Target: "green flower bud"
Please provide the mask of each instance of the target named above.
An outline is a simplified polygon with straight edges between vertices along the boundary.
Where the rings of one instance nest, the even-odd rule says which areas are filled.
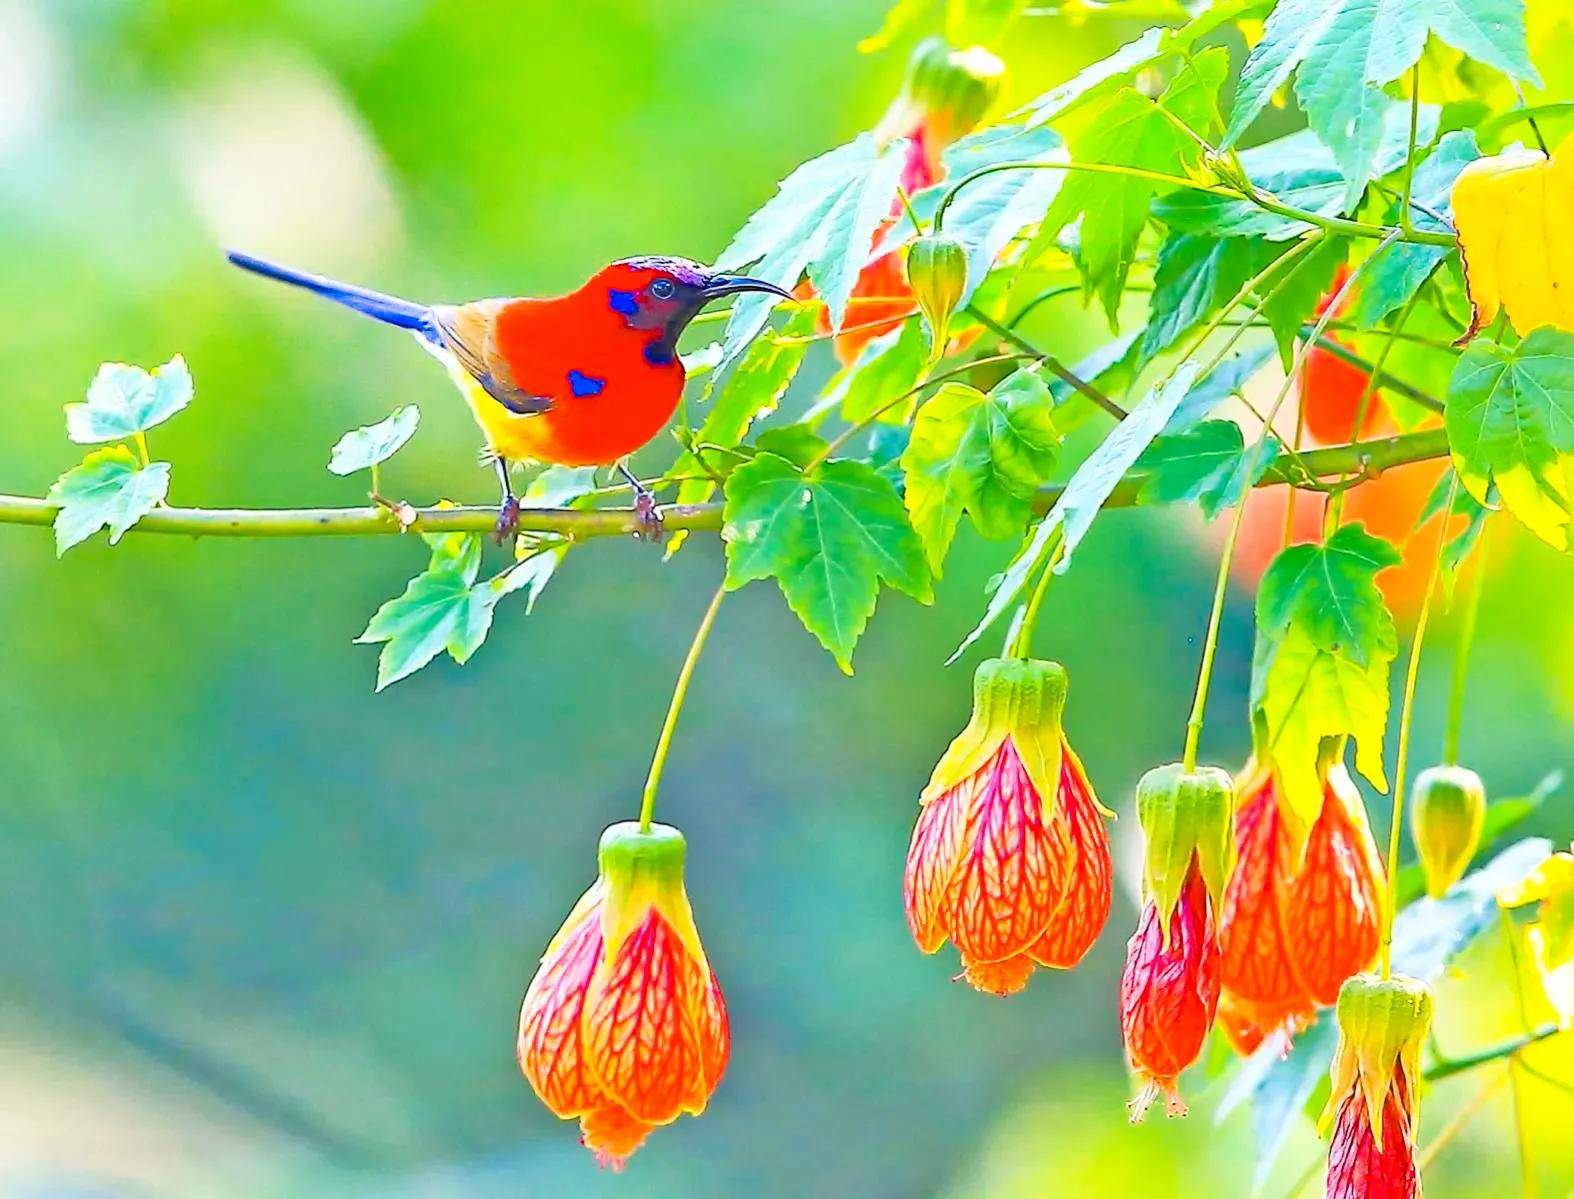
[[[1411,812],[1411,830],[1425,878],[1428,895],[1440,897],[1462,877],[1479,845],[1485,815],[1485,794],[1482,781],[1475,772],[1459,766],[1445,765],[1425,769],[1416,777]]]
[[[1188,772],[1179,762],[1149,770],[1137,784],[1136,807],[1145,836],[1144,884],[1161,917],[1161,927],[1168,935],[1169,917],[1181,895],[1194,857],[1217,912],[1234,863],[1233,811],[1234,803],[1233,781],[1227,771],[1214,767],[1201,767]]]
[[[924,236],[915,241],[908,250],[907,265],[909,284],[929,329],[934,356],[938,357],[943,351],[951,318],[959,304],[966,287],[968,264],[966,250],[959,240],[943,232]]]
[[[1420,1053],[1431,1026],[1434,1000],[1425,982],[1403,975],[1382,978],[1370,973],[1347,978],[1339,993],[1336,1009],[1340,1038],[1331,1070],[1332,1089],[1322,1123],[1330,1124],[1340,1101],[1358,1086],[1365,1099],[1375,1141],[1382,1144],[1382,1112],[1396,1073],[1403,1073],[1411,1103],[1415,1104],[1416,1086],[1420,1079]]]

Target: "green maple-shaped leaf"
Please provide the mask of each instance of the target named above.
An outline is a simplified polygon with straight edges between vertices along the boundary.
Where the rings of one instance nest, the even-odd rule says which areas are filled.
[[[739,445],[755,420],[774,411],[800,369],[816,322],[816,311],[806,305],[793,314],[777,334],[768,330],[753,341],[727,380],[710,392],[713,401],[692,441],[700,449],[699,456],[684,451],[668,473],[680,479],[675,503],[681,504],[703,503],[711,498],[718,484],[707,468],[718,455],[705,453],[703,446],[730,449]],[[686,531],[680,530],[672,536],[665,556],[671,558],[687,541]]]
[[[193,395],[192,377],[182,356],[176,356],[150,373],[139,367],[120,363],[105,363],[99,369],[88,389],[86,402],[66,404],[67,435],[73,442],[89,444],[126,439],[152,428],[188,405]]]
[[[484,640],[491,626],[495,604],[503,592],[490,581],[477,584],[482,551],[481,536],[464,532],[425,536],[433,552],[427,569],[410,580],[403,594],[382,604],[356,642],[367,644],[382,643],[376,688],[378,692],[424,667],[439,653],[446,650],[456,663],[464,664]]]
[[[1107,500],[1150,443],[1168,423],[1196,380],[1199,365],[1187,361],[1153,387],[1122,421],[1082,462],[1053,506],[999,580],[982,618],[947,661],[953,662],[1015,603],[1040,565],[1059,546],[1054,568],[1059,573],[1069,569],[1071,556]]]
[[[1240,426],[1229,420],[1206,420],[1180,433],[1156,438],[1134,465],[1134,471],[1147,472],[1139,493],[1140,504],[1196,502],[1208,520],[1239,501],[1277,459],[1281,444],[1273,437],[1246,446]]]
[[[1324,544],[1292,546],[1281,553],[1265,573],[1257,596],[1257,640],[1254,654],[1251,704],[1261,752],[1271,757],[1279,768],[1288,807],[1308,830],[1322,807],[1322,791],[1316,767],[1328,741],[1348,737],[1356,741],[1356,766],[1378,789],[1387,790],[1381,753],[1389,703],[1388,675],[1398,647],[1396,627],[1375,581],[1377,573],[1400,562],[1396,548],[1353,523],[1339,528]]]
[[[1570,506],[1574,493],[1574,333],[1547,327],[1535,330],[1513,349],[1478,339],[1461,356],[1451,377],[1444,414],[1454,465],[1464,486],[1479,503],[1490,504],[1489,489],[1495,487],[1504,507],[1541,538],[1558,549],[1569,549]]]
[[[1224,144],[1232,145],[1294,71],[1295,93],[1313,131],[1329,148],[1347,182],[1346,200],[1352,203],[1372,176],[1388,102],[1382,87],[1400,78],[1418,61],[1430,33],[1472,58],[1520,80],[1538,80],[1526,47],[1523,0],[1280,0],[1269,17],[1263,35],[1242,69],[1234,110]]]
[[[346,475],[379,464],[393,455],[414,435],[420,419],[419,409],[413,404],[402,407],[383,420],[345,433],[332,448],[329,469],[333,474]]]
[[[1184,132],[1182,125],[1206,137],[1212,127],[1215,99],[1228,67],[1228,54],[1216,48],[1204,51],[1186,65],[1156,101],[1129,87],[1116,94],[1110,102],[1093,112],[1072,143],[1074,161],[1130,167],[1166,175],[1182,175],[1202,156],[1197,142]],[[1125,175],[1074,172],[1062,184],[1044,219],[1037,244],[1045,245],[1069,222],[1081,215],[1078,259],[1088,290],[1097,292],[1113,321],[1153,198],[1170,185]]]
[[[734,590],[755,579],[775,577],[792,610],[849,674],[853,649],[874,610],[880,581],[926,603],[931,600],[932,582],[922,546],[890,481],[861,462],[831,460],[809,469],[774,452],[761,452],[750,462],[736,469],[727,480],[723,535],[726,542],[728,587]]]
[[[905,484],[904,502],[925,549],[932,572],[938,576],[964,510],[983,536],[996,539],[1020,535],[1031,513],[1035,491],[1053,470],[1060,440],[1050,415],[1052,403],[1048,388],[1036,375],[1018,371],[987,393],[959,383],[946,383],[919,409],[902,462]]]
[[[752,267],[751,273],[790,289],[807,270],[836,327],[840,328],[854,283],[870,253],[876,228],[887,218],[895,198],[903,159],[902,143],[880,148],[867,132],[854,141],[801,165],[782,182],[777,193],[750,218],[716,262],[719,269],[731,270]],[[733,360],[763,327],[777,299],[763,293],[740,296],[733,308],[724,339],[723,363]]]
[[[46,498],[61,507],[54,521],[57,557],[107,525],[111,544],[116,544],[124,533],[166,497],[170,480],[170,464],[158,461],[145,466],[123,445],[90,452],[79,465],[66,472],[52,486]]]
[[[1159,248],[1154,275],[1149,319],[1141,340],[1141,361],[1149,361],[1209,317],[1238,292],[1259,265],[1260,255],[1253,240],[1241,238],[1213,238],[1191,233],[1172,234]]]

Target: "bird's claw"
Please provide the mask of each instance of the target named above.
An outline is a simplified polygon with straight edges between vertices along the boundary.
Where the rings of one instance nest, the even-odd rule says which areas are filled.
[[[634,502],[634,511],[637,527],[634,536],[638,539],[658,543],[662,540],[665,530],[663,517],[655,498],[649,491],[637,493]]]
[[[494,541],[500,545],[506,543],[516,532],[519,522],[521,506],[516,496],[508,495],[501,502],[493,535]]]

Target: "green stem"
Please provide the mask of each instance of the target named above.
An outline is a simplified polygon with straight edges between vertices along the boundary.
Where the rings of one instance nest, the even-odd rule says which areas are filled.
[[[1009,353],[975,358],[950,370],[930,375],[878,407],[832,439],[805,467],[805,473],[811,472],[827,460],[853,437],[876,422],[879,418],[929,387],[970,372],[980,366],[1009,361],[1019,361],[1031,354]]]
[[[1247,202],[1286,218],[1320,228],[1326,232],[1373,239],[1388,239],[1397,233],[1412,243],[1451,247],[1458,244],[1452,235],[1415,230],[1406,234],[1402,228],[1376,225],[1341,217],[1332,217],[1284,203],[1267,193],[1254,189],[1250,193],[1224,185],[1200,183],[1185,177],[1116,164],[1039,161],[1021,161],[993,164],[974,171],[954,183],[942,197],[935,214],[933,226],[937,232],[942,228],[945,214],[959,192],[972,183],[993,174],[1013,170],[1057,170],[1130,177]]]
[[[1403,191],[1399,214],[1400,225],[1407,237],[1412,236],[1416,231],[1411,218],[1411,206],[1419,119],[1420,64],[1417,63],[1412,73],[1408,144],[1403,182]]]
[[[1458,765],[1468,665],[1477,626],[1485,576],[1485,542],[1483,541],[1462,610],[1455,648],[1448,710],[1443,743],[1443,757],[1446,765]],[[1446,522],[1450,514],[1445,512],[1442,517]]]
[[[1118,420],[1123,420],[1127,414],[1125,410],[1097,388],[1072,372],[1056,359],[1033,345],[1016,332],[970,303],[965,309],[968,315],[1003,341],[1016,346],[1036,359],[1055,376]]]
[[[1248,498],[1243,494],[1236,503],[1229,533],[1222,551],[1197,683],[1187,723],[1183,755],[1183,769],[1189,773],[1195,768],[1222,619],[1222,612],[1228,589],[1228,577]],[[1321,337],[1328,322],[1359,274],[1359,267],[1350,276],[1325,308],[1310,338],[1298,347],[1283,385],[1263,420],[1263,428],[1249,453],[1257,455],[1272,432],[1272,424],[1311,346]],[[1258,304],[1256,311],[1260,312],[1274,293],[1291,277],[1287,273]],[[1230,346],[1228,342],[1203,373],[1210,372]],[[1307,459],[1297,458],[1297,467],[1305,471]],[[1241,336],[1238,329],[1231,340]],[[1302,248],[1298,246],[1287,258]],[[1305,246],[1317,239],[1308,239]]]
[[[1064,545],[1063,539],[1058,539],[1051,551],[1027,607],[1014,644],[1009,655],[1020,660],[1030,657],[1031,643],[1039,612],[1047,592],[1050,581]]]
[[[1538,1027],[1506,1041],[1460,1057],[1438,1058],[1422,1073],[1427,1081],[1439,1081],[1499,1060],[1510,1057],[1539,1042],[1550,1038],[1564,1031],[1558,1023],[1549,1023]]]
[[[143,431],[135,431],[134,436],[134,442],[143,467],[147,467],[151,460],[147,438]]]
[[[1386,863],[1386,899],[1382,914],[1382,936],[1380,952],[1381,977],[1388,978],[1391,972],[1393,930],[1398,900],[1399,857],[1403,826],[1404,803],[1415,694],[1420,661],[1434,596],[1437,588],[1448,530],[1447,513],[1451,512],[1458,481],[1456,475],[1450,485],[1433,560],[1418,616],[1412,641],[1404,684],[1393,786],[1394,790]]]
[[[898,198],[917,235],[922,238],[925,231],[923,225],[914,208],[906,189],[899,185],[897,189]]]
[[[644,833],[650,831],[661,779],[677,722],[685,701],[693,674],[726,592],[726,585],[724,581],[715,592],[696,631],[677,679],[664,723],[659,736],[643,792],[639,816],[640,829]]]
[[[1195,769],[1223,611],[1227,591],[1230,566],[1246,508],[1244,499],[1235,506],[1229,531],[1221,555],[1198,681],[1187,723],[1183,759],[1183,770],[1189,774]]]
[[[128,533],[237,538],[272,538],[397,535],[409,532],[491,532],[498,514],[494,506],[412,507],[413,523],[406,529],[389,509],[374,505],[348,508],[267,509],[167,507],[148,512]],[[1302,454],[1304,473],[1281,461],[1271,466],[1256,486],[1304,485],[1308,479],[1334,479],[1361,469],[1371,478],[1392,467],[1444,458],[1450,453],[1444,429],[1432,428],[1381,439],[1323,448]],[[610,536],[630,536],[643,528],[633,509],[526,508],[521,512],[520,531],[554,534],[578,541]],[[60,507],[43,498],[0,494],[0,524],[47,528],[54,523]],[[716,532],[722,527],[723,505],[716,502],[663,506],[663,519],[668,531]],[[1105,507],[1135,506],[1145,477],[1134,472],[1118,483]],[[1061,498],[1063,486],[1040,487],[1033,501],[1034,512],[1045,513]],[[1006,355],[997,360],[1020,360],[1025,355]]]

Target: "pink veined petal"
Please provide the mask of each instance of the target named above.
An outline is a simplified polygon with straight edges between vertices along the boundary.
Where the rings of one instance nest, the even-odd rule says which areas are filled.
[[[1108,830],[1082,765],[1070,747],[1063,741],[1058,807],[1065,813],[1070,832],[1072,851],[1064,900],[1052,916],[1043,935],[1028,951],[1035,961],[1047,967],[1066,969],[1074,968],[1092,947],[1107,922],[1112,900],[1113,866]]]
[[[602,954],[602,942],[599,904],[584,915],[577,927],[546,956],[531,983],[522,1005],[516,1053],[521,1069],[544,1104],[559,1117],[568,1118],[594,1108],[604,1102],[599,1086],[586,1068],[581,1022],[588,989]]]
[[[620,945],[616,957],[593,982],[585,1004],[585,1057],[605,1096],[621,1104],[634,1119],[655,1125],[669,1122],[686,1110],[701,1110],[708,1094],[704,1077],[699,1033],[688,1016],[681,992],[691,959],[680,938],[653,908]]]
[[[975,962],[1000,961],[1022,953],[1039,938],[1062,899],[1067,879],[1067,860],[1070,851],[1066,821],[1055,808],[1046,825],[1045,804],[1030,779],[1009,735],[974,780],[978,790],[969,811],[960,866],[951,880],[947,895],[950,935],[960,952]]]
[[[948,932],[945,916],[947,890],[959,864],[970,802],[976,792],[976,777],[970,777],[930,801],[921,808],[909,847],[904,874],[904,906],[909,926],[915,941],[924,953],[933,953],[945,942]]]

